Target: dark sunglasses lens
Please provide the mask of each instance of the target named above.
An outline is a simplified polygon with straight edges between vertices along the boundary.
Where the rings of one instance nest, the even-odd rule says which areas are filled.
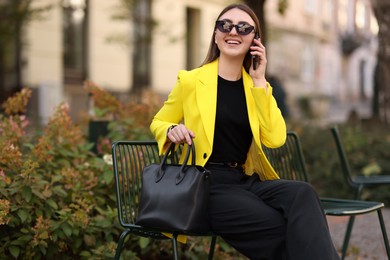
[[[218,30],[220,30],[222,32],[227,33],[231,31],[234,26],[234,25],[226,21],[217,21],[216,25]]]
[[[241,23],[241,24],[236,25],[236,29],[238,34],[243,35],[247,35],[253,31],[254,27],[250,25],[245,23]]]

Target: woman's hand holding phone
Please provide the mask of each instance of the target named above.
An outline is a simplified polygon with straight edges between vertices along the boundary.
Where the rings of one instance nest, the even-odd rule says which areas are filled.
[[[253,45],[250,48],[250,52],[252,56],[252,67],[250,70],[250,74],[253,80],[255,87],[263,87],[265,88],[267,84],[266,83],[265,75],[267,59],[266,58],[266,50],[260,39],[257,34],[256,34],[253,41]]]

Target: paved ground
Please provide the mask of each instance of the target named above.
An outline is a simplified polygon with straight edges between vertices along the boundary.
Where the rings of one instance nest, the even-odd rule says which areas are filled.
[[[384,245],[383,238],[379,224],[377,213],[374,212],[369,214],[358,216],[356,218],[349,245],[347,260],[386,260],[388,259]],[[348,219],[347,217],[327,216],[331,234],[336,247],[340,253]],[[390,207],[383,210],[384,219],[388,236],[390,236]]]

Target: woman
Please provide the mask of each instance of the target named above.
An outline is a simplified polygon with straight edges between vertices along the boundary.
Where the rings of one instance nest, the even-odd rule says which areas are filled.
[[[214,232],[218,234],[228,243],[250,259],[327,259],[339,259],[330,237],[326,221],[317,195],[312,187],[304,182],[281,180],[266,158],[261,148],[263,144],[269,147],[278,147],[284,144],[286,136],[286,125],[272,93],[272,88],[265,79],[266,65],[267,61],[265,48],[256,36],[259,31],[259,22],[253,11],[245,4],[232,4],[222,11],[216,22],[208,54],[202,66],[191,71],[180,71],[177,82],[164,105],[154,117],[150,127],[159,145],[160,153],[164,152],[170,142],[190,144],[194,142],[196,149],[196,163],[205,167],[211,171],[211,184],[209,214],[210,224]],[[257,65],[255,70],[253,62]]]

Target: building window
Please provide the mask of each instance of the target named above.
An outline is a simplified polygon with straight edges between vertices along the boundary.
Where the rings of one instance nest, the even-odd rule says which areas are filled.
[[[314,16],[317,14],[317,10],[318,0],[306,0],[304,6],[304,10],[306,14]]]
[[[303,82],[309,83],[313,81],[314,79],[315,69],[314,52],[312,47],[310,46],[306,46],[303,50],[302,54],[301,55],[301,78]]]
[[[342,32],[346,32],[348,28],[348,21],[349,7],[348,9],[349,4],[349,0],[339,0],[338,13],[338,23],[339,27]]]
[[[87,78],[87,74],[86,64],[87,56],[86,48],[87,44],[87,10],[88,0],[62,0],[63,16],[63,57],[64,79],[65,83],[80,83]]]
[[[369,25],[370,19],[370,13],[367,6],[361,1],[357,1],[356,4],[355,11],[356,9],[355,24],[356,26],[359,31],[369,31],[370,27]]]
[[[323,23],[323,27],[328,30],[332,29],[334,21],[334,4],[333,0],[325,0],[324,2],[323,0],[322,17]]]

